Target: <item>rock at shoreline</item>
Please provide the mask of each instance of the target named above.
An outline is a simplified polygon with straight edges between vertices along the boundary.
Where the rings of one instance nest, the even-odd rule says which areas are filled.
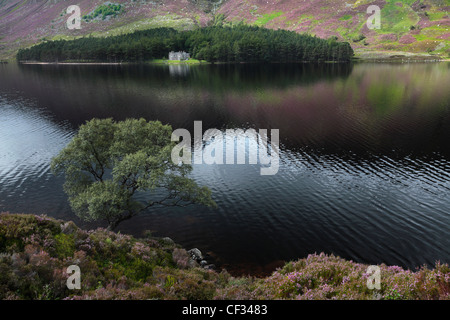
[[[168,237],[165,237],[161,239],[162,242],[168,245],[175,245],[175,243],[172,239]]]
[[[216,268],[217,267],[213,264],[209,264],[209,265],[204,266],[204,269],[211,270],[215,270]]]
[[[189,250],[188,253],[191,257],[191,264],[195,264],[197,267],[198,265],[201,267],[208,270],[215,270],[216,268],[217,267],[213,264],[210,264],[205,258],[202,253],[198,248],[196,248]]]
[[[191,255],[192,259],[198,262],[199,262],[203,260],[203,256],[201,251],[197,248],[195,248],[190,250],[187,252]]]

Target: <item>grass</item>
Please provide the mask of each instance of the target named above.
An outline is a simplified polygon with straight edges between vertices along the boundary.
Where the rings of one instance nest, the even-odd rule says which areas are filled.
[[[165,16],[158,16],[151,18],[147,18],[132,22],[128,24],[111,29],[105,32],[93,32],[92,35],[100,37],[101,36],[112,36],[130,33],[140,30],[153,29],[155,28],[166,27],[172,28],[180,31],[196,29],[196,25],[194,21],[188,18],[183,18],[176,15],[167,15]]]
[[[301,23],[308,21],[314,21],[315,17],[313,15],[309,14],[302,14],[299,18],[297,22],[300,24]]]
[[[342,27],[337,28],[338,33],[345,39],[350,42],[357,38],[361,35],[361,30],[366,23],[367,21],[363,18],[365,18],[365,15],[361,13],[357,15],[357,20],[355,20],[360,22],[357,25],[351,29],[346,28]]]
[[[23,6],[27,1],[25,0],[19,4],[15,7],[13,7],[15,8],[10,11],[13,12],[17,10]]]
[[[446,16],[448,16],[448,12],[445,12],[439,11],[437,12],[427,12],[428,17],[430,21],[434,21],[439,20],[445,17]]]
[[[274,12],[262,15],[262,17],[260,17],[253,23],[258,26],[263,26],[267,24],[271,21],[278,17],[282,16],[284,13],[280,11],[276,11]]]
[[[385,61],[383,62],[403,60],[405,61],[412,60],[434,60],[438,58],[438,57],[423,53],[410,52],[405,49],[404,51],[398,50],[375,50],[368,48],[370,49],[359,49],[355,50],[355,57],[361,60],[372,61]]]
[[[350,20],[353,16],[348,14],[343,16],[338,20],[345,21]]]
[[[118,13],[119,14],[123,7],[119,4],[110,4],[106,5],[104,4],[95,8],[93,12],[87,15],[84,15],[83,18],[85,21],[89,21],[95,19],[100,16],[102,17],[102,20],[105,20],[107,16],[111,16],[115,17]]]
[[[382,8],[381,13],[382,20],[381,23],[381,29],[375,31],[379,33],[401,33],[408,32],[411,26],[416,25],[420,19],[418,15],[408,6],[402,5],[404,6],[400,7],[396,4],[396,1],[389,0],[387,4]]]

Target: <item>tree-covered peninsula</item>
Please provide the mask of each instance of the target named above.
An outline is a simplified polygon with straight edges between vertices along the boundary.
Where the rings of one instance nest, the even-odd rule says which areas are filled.
[[[345,62],[350,61],[354,53],[349,43],[345,42],[338,42],[334,36],[327,40],[306,34],[299,34],[292,31],[267,29],[262,27],[245,25],[241,23],[235,26],[212,26],[191,31],[180,31],[170,28],[160,28],[138,31],[130,34],[107,37],[85,37],[72,40],[66,40],[48,41],[26,49],[18,50],[17,61],[61,62],[68,61],[93,62],[143,62],[167,58],[170,51],[185,51],[190,53],[192,58],[212,62],[225,62],[229,63],[250,62],[315,62],[328,61]]]

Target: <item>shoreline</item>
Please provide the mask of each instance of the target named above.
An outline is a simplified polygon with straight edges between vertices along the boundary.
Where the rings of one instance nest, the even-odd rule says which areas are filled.
[[[391,57],[385,58],[381,57],[377,58],[361,58],[357,57],[348,62],[327,61],[317,62],[288,62],[284,63],[276,62],[262,63],[247,62],[233,63],[221,62],[181,63],[171,63],[149,62],[138,63],[130,62],[111,63],[105,62],[17,62],[18,64],[25,65],[75,65],[79,66],[84,65],[100,66],[103,65],[107,66],[142,65],[179,66],[217,65],[232,64],[234,65],[251,64],[319,64],[364,63],[431,63],[450,62],[450,58],[444,59],[409,58],[401,57]],[[2,64],[8,64],[7,62]]]
[[[401,51],[395,51],[373,50],[361,50],[356,49],[354,58],[359,61],[368,62],[396,62],[394,63],[402,62],[406,63],[411,62],[422,62],[426,63],[431,62],[443,62],[450,61],[450,58],[446,58],[442,56],[425,53],[420,53]]]
[[[98,62],[41,62],[37,61],[33,62],[20,62],[19,60],[18,64],[29,65],[122,65],[127,63],[121,63]]]
[[[446,57],[425,53],[417,52],[372,50],[355,49],[353,58],[349,62],[333,61],[322,61],[318,62],[300,61],[285,62],[281,63],[276,61],[264,62],[220,62],[222,61],[211,62],[203,60],[190,59],[185,61],[161,59],[155,59],[147,61],[139,62],[126,61],[114,62],[88,61],[63,61],[59,62],[27,61],[18,61],[14,59],[10,61],[4,60],[0,60],[1,61],[6,63],[17,62],[18,64],[31,65],[147,65],[198,65],[231,64],[263,64],[267,63],[272,64],[299,64],[301,63],[306,64],[311,63],[316,64],[327,63],[325,64],[338,63],[367,62],[376,63],[419,63],[442,62],[450,62],[450,57]]]

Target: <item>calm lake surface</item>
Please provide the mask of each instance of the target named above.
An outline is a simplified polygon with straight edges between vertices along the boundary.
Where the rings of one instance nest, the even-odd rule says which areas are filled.
[[[168,236],[188,249],[196,247],[209,255],[212,262],[232,272],[260,274],[271,272],[285,260],[301,258],[315,252],[332,253],[358,262],[397,265],[413,269],[423,264],[434,265],[435,260],[450,264],[450,63],[429,64],[279,65],[127,66],[0,65],[0,211],[41,214],[74,221],[82,227],[90,228],[104,225],[83,223],[72,213],[62,188],[63,178],[53,176],[49,169],[50,160],[73,138],[78,126],[93,117],[123,119],[131,117],[141,117],[170,124],[174,128],[186,128],[193,134],[193,121],[202,120],[204,128],[280,129],[280,169],[276,176],[260,176],[260,165],[194,165],[193,176],[198,183],[209,187],[218,206],[217,210],[194,205],[187,208],[161,208],[119,225],[120,232],[141,236],[145,230],[151,230],[155,236]]]

